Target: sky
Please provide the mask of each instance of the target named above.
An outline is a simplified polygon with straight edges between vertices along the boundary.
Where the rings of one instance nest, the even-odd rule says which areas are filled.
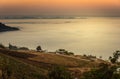
[[[107,15],[111,14],[114,15],[118,15],[120,12],[120,0],[0,0],[0,15],[5,14],[18,15],[22,14],[33,15],[43,15],[41,14],[46,15],[44,14],[49,15],[85,15],[83,14],[90,15]]]

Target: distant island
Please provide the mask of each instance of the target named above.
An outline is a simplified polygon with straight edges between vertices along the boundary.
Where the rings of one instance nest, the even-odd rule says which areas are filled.
[[[13,31],[21,30],[19,28],[15,27],[11,27],[4,24],[0,22],[0,32]]]

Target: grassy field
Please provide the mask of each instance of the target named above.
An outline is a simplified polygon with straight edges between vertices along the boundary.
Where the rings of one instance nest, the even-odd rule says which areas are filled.
[[[84,72],[88,71],[92,68],[98,68],[96,67],[100,64],[98,63],[106,63],[105,61],[95,58],[88,58],[78,55],[79,56],[72,55],[74,56],[63,55],[51,53],[42,52],[44,53],[42,53],[34,51],[16,51],[5,49],[0,49],[0,75],[3,76],[2,74],[4,73],[4,75],[8,75],[9,79],[44,79],[48,76],[46,76],[48,73],[52,68],[52,67],[57,66],[63,66],[69,69],[70,72],[71,70],[71,73],[75,74],[77,72],[79,74],[83,73]],[[24,78],[21,77],[26,77]]]
[[[44,70],[41,69],[26,63],[22,61],[20,61],[14,58],[0,53],[0,79],[47,79],[45,77]]]

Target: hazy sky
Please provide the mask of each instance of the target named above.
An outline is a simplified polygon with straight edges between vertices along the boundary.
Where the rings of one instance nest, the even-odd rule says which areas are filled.
[[[93,14],[91,15],[100,14],[115,14],[113,15],[119,14],[120,10],[120,0],[0,0],[0,14],[14,14],[12,15],[17,14],[30,14],[28,15],[35,14],[33,15],[40,14],[38,15],[45,14],[49,15],[60,14],[62,15],[67,14],[79,14],[77,15],[82,14]]]

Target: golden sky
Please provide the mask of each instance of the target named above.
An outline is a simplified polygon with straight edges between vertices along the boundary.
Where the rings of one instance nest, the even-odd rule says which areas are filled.
[[[50,6],[54,6],[52,5],[60,7],[61,6],[72,6],[70,7],[78,5],[76,6],[85,6],[83,5],[92,6],[96,5],[103,6],[120,6],[120,1],[118,0],[1,0],[0,3],[2,5],[30,5],[28,6],[33,5],[39,5],[39,6],[41,5],[45,6],[43,5]]]
[[[0,7],[1,11],[6,12],[17,12],[21,11],[25,12],[27,10],[29,12],[33,11],[36,12],[40,13],[41,12],[49,12],[47,13],[52,12],[68,12],[66,11],[70,12],[79,11],[77,10],[81,11],[86,10],[91,10],[102,9],[107,8],[112,9],[110,8],[115,9],[116,9],[120,8],[120,0],[0,0]]]

